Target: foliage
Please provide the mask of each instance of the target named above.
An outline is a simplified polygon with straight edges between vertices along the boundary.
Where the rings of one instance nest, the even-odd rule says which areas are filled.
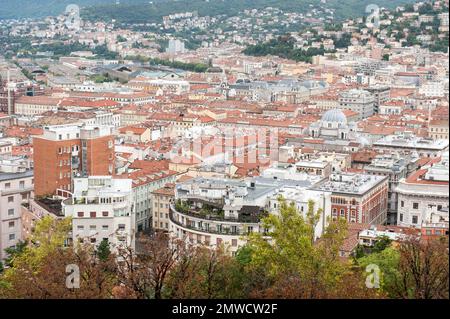
[[[181,298],[185,299],[196,298],[209,299],[222,298],[224,299],[245,297],[245,292],[243,288],[244,279],[243,266],[234,258],[229,255],[222,246],[213,250],[203,247],[192,248],[192,253],[182,259],[170,273],[166,289],[166,295],[170,298]]]
[[[71,227],[71,219],[56,220],[46,216],[37,223],[30,241],[11,261],[11,267],[5,270],[0,279],[0,297],[9,298],[105,298],[111,296],[111,291],[115,284],[114,275],[114,264],[111,259],[104,263],[93,258],[92,246],[80,246],[75,248],[65,244]],[[79,266],[80,272],[80,289],[70,289],[66,287],[66,267],[71,264]]]
[[[28,241],[19,241],[17,244],[11,247],[9,247],[5,249],[5,254],[6,252],[7,256],[4,261],[5,262],[5,266],[10,267],[12,266],[14,258],[17,256],[21,255],[24,251],[28,243],[26,242]]]
[[[107,261],[109,258],[111,254],[111,252],[108,240],[107,239],[103,239],[97,248],[97,254],[98,258],[102,261]]]
[[[183,213],[188,213],[189,211],[189,205],[185,202],[178,199],[175,203],[175,209],[180,212]]]
[[[248,248],[241,250],[239,258],[247,263],[247,271],[255,277],[263,272],[267,277],[258,279],[252,289],[254,296],[261,297],[322,298],[340,295],[335,289],[342,286],[342,279],[353,275],[349,264],[341,261],[339,257],[339,250],[346,235],[346,223],[344,219],[330,222],[321,239],[314,243],[314,230],[321,214],[320,210],[314,212],[314,202],[309,202],[309,207],[305,217],[300,214],[293,203],[288,205],[284,199],[280,199],[280,206],[279,215],[270,215],[263,219],[263,227],[269,229],[270,243],[265,237],[258,233],[251,234],[248,239]],[[248,263],[248,255],[251,251],[251,259]]]
[[[311,62],[313,56],[319,55],[323,55],[328,52],[335,52],[333,51],[328,51],[322,48],[324,47],[318,48],[309,47],[307,50],[295,48],[295,39],[289,35],[285,35],[261,44],[251,45],[244,49],[243,53],[247,55],[258,56],[274,55],[282,58],[291,59],[296,61]]]
[[[376,265],[380,268],[381,272],[380,281],[380,286],[381,290],[389,295],[387,296],[392,296],[392,293],[396,284],[396,281],[399,276],[398,267],[399,265],[400,255],[397,249],[390,247],[379,252],[375,252],[367,255],[356,260],[359,267],[364,270],[368,265],[372,264]]]

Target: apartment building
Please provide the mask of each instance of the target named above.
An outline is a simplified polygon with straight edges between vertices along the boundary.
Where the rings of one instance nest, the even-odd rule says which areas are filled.
[[[375,100],[373,95],[369,92],[365,90],[355,89],[350,90],[341,92],[339,95],[339,101],[340,109],[345,109],[353,111],[359,113],[358,120],[362,120],[371,116],[374,114],[374,106]]]
[[[448,119],[434,119],[429,122],[428,129],[428,136],[432,138],[434,140],[449,140],[449,123]]]
[[[170,205],[174,203],[175,197],[175,184],[166,184],[165,186],[156,190],[152,191],[152,201],[153,205],[152,209],[153,213],[152,222],[153,229],[157,230],[170,231],[169,225],[170,221],[169,217],[170,211]]]
[[[113,175],[115,158],[114,149],[114,139],[112,127],[108,126],[91,126],[76,124],[71,124],[67,125],[57,125],[44,127],[44,134],[33,138],[34,154],[35,182],[35,194],[39,196],[57,194],[67,198],[67,193],[73,190],[72,180],[74,176],[107,175]]]
[[[449,197],[449,155],[448,151],[443,154],[442,158],[435,159],[425,166],[415,172],[406,178],[402,179],[396,189],[398,196],[398,211],[397,224],[401,226],[421,228],[422,223],[426,222],[429,211],[434,207],[439,211],[446,210],[448,217]]]
[[[113,250],[119,247],[128,247],[135,248],[135,239],[136,227],[131,179],[116,179],[110,176],[91,176],[83,178],[74,178],[74,185],[73,196],[62,201],[62,209],[64,216],[72,218],[72,239],[82,242],[86,242],[97,245],[103,240],[107,240],[110,244]]]
[[[213,179],[196,178],[176,185],[175,192],[175,202],[169,205],[169,232],[175,237],[192,244],[202,244],[213,248],[224,244],[233,255],[245,242],[244,235],[254,232],[264,232],[260,224],[261,218],[267,215],[264,209],[268,196],[273,195],[278,186],[248,181],[242,181],[227,179]]]
[[[33,196],[33,170],[29,169],[19,157],[7,158],[0,159],[0,261],[6,257],[4,249],[16,245],[22,238],[22,228],[21,224],[22,208],[22,204],[27,203],[29,199]]]
[[[408,175],[409,172],[408,167],[408,163],[410,162],[410,158],[402,158],[398,155],[378,155],[373,159],[371,164],[364,167],[365,173],[370,175],[387,176],[389,179],[388,198],[387,209],[387,223],[390,225],[396,225],[396,221],[398,208],[398,196],[396,188],[400,180]]]
[[[317,184],[310,189],[331,192],[331,206],[332,210],[331,215],[333,219],[344,218],[351,223],[384,224],[387,219],[388,187],[388,177],[384,176],[346,173],[331,174],[328,179]]]

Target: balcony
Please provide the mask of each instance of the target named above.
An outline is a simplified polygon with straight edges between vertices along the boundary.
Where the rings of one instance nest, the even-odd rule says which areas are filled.
[[[34,190],[33,186],[29,186],[27,187],[7,189],[5,190],[1,190],[0,193],[1,196],[10,195],[21,193],[25,193],[30,192]]]
[[[241,218],[237,219],[211,218],[207,216],[203,216],[190,210],[183,212],[177,211],[174,205],[170,205],[169,219],[175,224],[183,228],[199,232],[205,233],[225,235],[236,236],[243,236],[248,235],[248,230],[245,224],[248,223],[253,227],[258,227],[259,219],[257,222],[251,221],[243,221]],[[184,223],[178,217],[184,217]],[[196,218],[199,220],[193,220],[189,218]],[[200,227],[198,225],[200,221]],[[220,228],[216,227],[220,225]],[[234,230],[233,227],[237,227]]]
[[[210,228],[193,226],[190,224],[184,224],[176,219],[174,215],[174,214],[178,214],[175,211],[175,213],[171,210],[169,214],[169,217],[172,222],[177,225],[183,228],[203,233],[216,234],[222,235],[237,236],[244,236],[248,234],[248,232],[240,229],[236,230],[238,231],[233,231],[227,227],[222,228],[222,230],[218,232],[217,228],[209,227]]]

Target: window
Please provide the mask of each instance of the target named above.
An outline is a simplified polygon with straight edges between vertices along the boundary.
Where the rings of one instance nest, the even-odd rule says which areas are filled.
[[[232,239],[232,245],[233,247],[237,247],[238,242],[237,239]]]
[[[400,222],[403,222],[403,214],[400,214],[400,218],[399,216]]]
[[[90,238],[90,242],[92,243],[96,243],[96,238]]]
[[[8,216],[13,216],[15,212],[14,213],[14,209],[8,209]]]
[[[119,224],[118,227],[119,232],[120,231],[124,231],[125,229],[125,224]]]
[[[9,238],[10,242],[11,240],[15,240],[15,234],[9,234]]]
[[[90,230],[96,230],[96,225],[90,225],[89,229],[90,227]]]
[[[426,235],[431,235],[432,233],[432,231],[430,230],[426,230]]]
[[[401,201],[401,207],[404,207],[404,201]]]
[[[96,212],[90,212],[90,218],[96,218]]]
[[[78,217],[84,217],[84,212],[79,212],[77,213]]]
[[[103,211],[102,214],[103,217],[108,217],[108,212],[107,211]]]
[[[77,228],[79,230],[84,230],[84,226],[82,225],[78,225]]]
[[[8,199],[8,203],[10,203],[14,202],[14,196],[9,196]]]
[[[419,207],[419,203],[415,202],[413,204],[413,209],[418,209]]]
[[[102,230],[108,230],[109,226],[107,225],[103,225],[102,228]]]
[[[9,189],[11,187],[11,183],[5,183],[5,189]]]
[[[14,228],[15,224],[14,221],[12,221],[8,223],[8,227],[10,228]]]
[[[412,216],[412,222],[413,224],[417,224],[418,222],[418,216]]]
[[[435,235],[441,235],[441,230],[435,230]]]
[[[340,212],[340,216],[343,217],[345,216],[345,212],[344,209],[341,209]]]

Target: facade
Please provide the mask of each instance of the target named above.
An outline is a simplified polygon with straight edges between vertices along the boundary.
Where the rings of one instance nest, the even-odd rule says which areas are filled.
[[[443,119],[444,120],[432,120],[429,122],[428,129],[428,136],[434,140],[449,140],[449,122],[447,118],[447,120]]]
[[[330,175],[329,179],[319,183],[310,189],[331,192],[331,204],[332,210],[331,215],[333,219],[344,218],[351,223],[384,224],[387,219],[388,187],[388,178],[384,176],[376,176],[361,174],[340,173]]]
[[[151,227],[152,223],[151,219],[153,211],[155,207],[152,201],[153,197],[152,192],[164,186],[165,184],[174,182],[177,176],[176,171],[165,170],[158,172],[144,172],[142,173],[138,172],[125,175],[133,180],[132,187],[133,191],[134,205],[135,203],[136,227],[137,231],[142,231]]]
[[[421,228],[421,225],[426,222],[430,211],[434,206],[438,211],[447,210],[448,217],[449,197],[449,159],[447,151],[438,162],[421,168],[406,178],[402,179],[396,189],[398,196],[398,211],[397,224],[401,226]]]
[[[260,226],[260,219],[268,214],[264,209],[268,196],[273,195],[277,187],[273,185],[260,184],[249,181],[225,180],[196,178],[176,185],[175,192],[175,202],[170,205],[169,222],[170,233],[174,236],[192,244],[203,244],[210,247],[216,247],[222,245],[226,246],[232,254],[240,247],[245,244],[244,236],[253,232],[265,232]]]
[[[379,113],[379,108],[383,103],[389,99],[390,95],[390,88],[387,86],[376,85],[378,86],[371,86],[365,90],[369,92],[373,95],[374,99],[374,113]]]
[[[352,89],[347,91],[341,92],[339,96],[339,104],[341,109],[347,109],[358,113],[359,115],[358,120],[362,120],[371,116],[374,114],[374,107],[375,101],[374,97],[370,92],[363,90],[356,89]]]
[[[393,155],[377,155],[371,164],[364,167],[365,173],[372,175],[387,176],[389,179],[387,212],[387,224],[392,225],[396,225],[396,221],[398,208],[398,195],[396,191],[396,188],[400,180],[404,178],[408,175],[408,170],[407,163],[408,159]]]
[[[165,186],[156,190],[152,191],[152,200],[153,206],[152,210],[153,212],[152,223],[153,229],[157,230],[170,231],[169,226],[170,220],[169,216],[170,212],[170,205],[174,203],[175,197],[175,184],[166,184]]]
[[[21,221],[22,213],[22,204],[27,203],[29,199],[33,196],[33,171],[26,167],[18,163],[12,167],[10,165],[7,172],[1,169],[4,165],[0,165],[0,261],[6,257],[4,250],[9,247],[16,245],[20,239],[22,241],[22,225]]]
[[[110,176],[92,176],[84,178],[75,178],[73,196],[62,201],[62,209],[65,217],[72,217],[72,239],[82,242],[88,242],[97,245],[103,240],[107,240],[115,250],[119,247],[128,247],[135,248],[135,234],[136,234],[132,187],[132,180],[128,179],[115,179]]]
[[[114,164],[115,159],[114,148],[114,137],[112,134],[112,127],[108,126],[85,126],[76,124],[74,125],[59,125],[44,127],[44,134],[41,136],[35,136],[33,140],[34,151],[35,183],[35,194],[40,196],[59,193],[59,195],[68,197],[62,194],[73,190],[72,180],[74,176],[105,175],[114,175]]]
[[[331,163],[325,161],[313,160],[307,161],[309,160],[304,160],[296,163],[295,165],[298,172],[305,172],[309,174],[316,175],[324,177],[328,177],[332,172],[332,167]]]

